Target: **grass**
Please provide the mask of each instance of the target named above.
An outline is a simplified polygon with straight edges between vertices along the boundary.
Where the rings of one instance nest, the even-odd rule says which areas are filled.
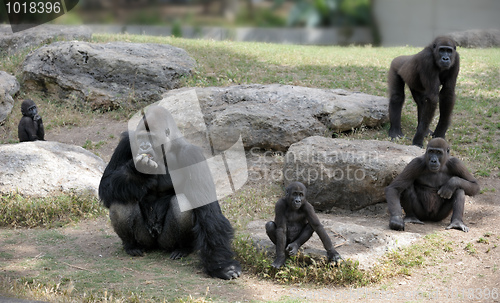
[[[26,197],[16,194],[2,194],[0,197],[0,227],[8,227],[12,228],[25,227],[29,228],[38,227],[42,227],[49,228],[62,226],[71,222],[76,222],[82,219],[91,219],[102,215],[106,212],[96,197],[76,195],[65,195],[53,197],[36,198]]]
[[[93,219],[102,217],[106,212],[95,199],[70,195],[66,196],[35,199],[11,195],[0,195],[0,239],[5,247],[16,245],[47,252],[40,256],[18,260],[11,250],[2,247],[0,264],[15,267],[0,273],[0,293],[47,300],[53,302],[156,302],[166,298],[181,302],[204,302],[219,297],[207,289],[217,289],[217,280],[200,277],[195,260],[190,257],[180,262],[169,262],[165,266],[165,256],[160,253],[152,253],[139,260],[127,258],[119,243],[112,243],[113,258],[100,258],[86,250],[68,251],[68,246],[78,246],[78,237],[85,233],[80,231],[76,236],[63,233],[59,227],[88,218]],[[382,96],[387,95],[386,75],[391,59],[397,56],[419,52],[420,48],[402,47],[387,48],[283,45],[224,41],[190,40],[178,38],[95,34],[93,42],[124,41],[143,43],[166,43],[183,48],[198,62],[192,77],[183,78],[183,86],[221,86],[256,83],[268,84],[275,83],[323,88],[339,88]],[[459,49],[461,64],[453,122],[447,134],[454,155],[466,162],[471,171],[480,176],[500,176],[500,49]],[[435,257],[465,250],[470,255],[478,254],[478,248],[487,245],[489,250],[497,247],[499,238],[484,234],[476,243],[456,244],[439,235],[432,235],[408,248],[388,253],[381,261],[381,265],[369,271],[361,270],[355,262],[347,260],[337,268],[323,262],[300,257],[290,259],[285,267],[277,271],[270,267],[271,257],[256,250],[252,242],[238,232],[233,246],[246,271],[261,278],[286,284],[335,285],[361,286],[382,281],[398,275],[410,275],[413,269],[433,265],[440,261]],[[115,119],[127,119],[134,110],[122,110],[104,113],[70,105],[54,97],[22,90],[15,99],[14,111],[0,128],[0,143],[17,143],[17,123],[20,118],[20,104],[24,98],[32,98],[38,104],[47,131],[59,128],[84,126],[98,116],[107,115]],[[252,220],[272,217],[274,203],[282,193],[282,188],[274,183],[257,190],[245,189],[221,201],[221,207],[237,231],[241,231]],[[400,139],[400,143],[409,145],[416,126],[416,107],[408,92],[402,119],[403,130],[410,138]],[[21,80],[21,63],[28,50],[20,54],[0,57],[0,69],[11,73]],[[379,129],[362,128],[346,134],[336,134],[341,137],[387,140],[387,125]],[[98,149],[103,142],[88,142],[84,146],[88,149]],[[197,296],[182,295],[182,289],[195,289]],[[103,231],[99,230],[92,237],[110,237]],[[229,284],[237,294],[241,284]]]

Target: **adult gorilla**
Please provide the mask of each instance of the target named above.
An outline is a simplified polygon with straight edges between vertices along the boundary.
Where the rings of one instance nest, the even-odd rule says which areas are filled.
[[[171,252],[171,259],[181,258],[196,250],[200,250],[200,257],[204,268],[210,276],[226,279],[237,278],[241,273],[241,268],[238,262],[234,260],[231,245],[233,230],[228,220],[222,213],[216,197],[213,181],[201,149],[187,142],[180,133],[171,114],[165,108],[158,106],[151,106],[143,116],[134,132],[124,133],[103,175],[99,188],[99,195],[104,204],[109,210],[112,226],[122,240],[125,251],[131,256],[140,256],[147,250],[158,248]]]
[[[405,98],[404,87],[407,84],[417,105],[418,117],[417,130],[413,139],[413,144],[422,147],[424,137],[431,133],[429,127],[439,102],[440,118],[432,137],[444,138],[451,121],[451,116],[455,101],[455,87],[460,65],[459,55],[456,51],[456,44],[452,39],[445,37],[437,37],[431,44],[415,55],[409,56],[399,56],[392,61],[388,76],[388,83],[390,98],[389,109],[390,127],[389,134],[390,138],[402,137],[401,122],[401,113]]]
[[[449,155],[450,151],[448,143],[443,138],[434,138],[428,144],[425,154],[412,160],[385,190],[386,198],[390,215],[390,228],[394,230],[404,230],[405,223],[412,223],[423,224],[422,220],[441,221],[451,213],[451,222],[445,229],[457,229],[468,233],[469,229],[463,222],[463,217],[465,201],[465,195],[473,196],[477,194],[480,188],[478,183],[460,160]],[[402,206],[405,211],[405,219],[402,218]]]

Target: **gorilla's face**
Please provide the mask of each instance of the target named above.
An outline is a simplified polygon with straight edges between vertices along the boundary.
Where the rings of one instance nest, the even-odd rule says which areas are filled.
[[[33,100],[27,99],[28,100],[24,100],[21,106],[21,111],[24,117],[25,116],[32,118],[32,119],[38,115],[38,112],[37,107]]]
[[[172,141],[176,138],[175,134],[178,133],[175,122],[169,112],[164,108],[157,106],[151,106],[147,111],[139,120],[131,138],[131,147],[134,158],[134,162],[138,171],[148,174],[162,174],[166,172],[166,155],[171,151]]]

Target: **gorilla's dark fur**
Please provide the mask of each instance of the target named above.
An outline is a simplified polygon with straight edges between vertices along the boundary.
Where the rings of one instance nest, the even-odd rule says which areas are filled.
[[[22,102],[21,107],[21,111],[23,115],[18,125],[18,136],[20,142],[44,140],[44,131],[43,120],[38,114],[37,106],[33,100],[27,99]]]
[[[232,225],[222,213],[217,198],[210,203],[181,212],[177,197],[181,194],[194,204],[203,198],[207,191],[211,191],[208,196],[212,197],[215,192],[213,181],[208,168],[187,173],[184,180],[174,187],[170,171],[176,168],[167,164],[176,164],[177,168],[187,169],[197,163],[206,164],[201,149],[187,142],[181,135],[170,113],[162,107],[152,105],[146,113],[134,132],[124,133],[103,175],[99,188],[99,196],[110,212],[110,218],[114,229],[122,240],[125,251],[132,256],[141,256],[146,250],[159,248],[171,252],[171,259],[181,258],[198,249],[203,267],[210,276],[226,279],[236,278],[242,273],[239,263],[233,259],[231,244],[233,233]],[[143,168],[153,170],[162,165],[167,170],[160,173],[142,173]],[[136,140],[137,151],[132,151],[130,140]]]

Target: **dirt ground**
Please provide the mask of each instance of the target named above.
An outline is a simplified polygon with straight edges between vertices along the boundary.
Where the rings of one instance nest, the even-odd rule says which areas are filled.
[[[422,225],[407,225],[406,231],[424,234],[438,232],[443,235],[445,241],[452,241],[451,250],[441,255],[439,260],[433,264],[412,271],[410,276],[400,277],[365,287],[353,289],[340,287],[316,288],[310,286],[290,285],[282,285],[259,279],[249,274],[245,274],[236,282],[225,282],[201,277],[199,282],[210,287],[209,293],[229,301],[272,301],[287,298],[295,298],[299,301],[350,302],[368,302],[387,301],[414,302],[427,301],[500,302],[500,226],[500,214],[499,205],[500,179],[492,177],[479,179],[484,193],[467,200],[464,221],[470,228],[470,232],[466,233],[455,230],[444,230],[450,218],[441,222]],[[127,124],[123,122],[98,119],[88,126],[47,132],[45,139],[82,146],[89,140],[94,144],[103,141],[100,147],[92,151],[108,162],[122,131],[126,130]],[[99,219],[103,222],[83,222],[78,225],[79,246],[83,249],[99,250],[102,257],[110,252],[109,248],[118,245],[120,241],[105,219]],[[194,288],[191,291],[196,298],[196,293],[203,295],[207,290]],[[72,234],[75,227],[65,227],[64,233]],[[105,233],[109,237],[96,237],[92,235]],[[356,215],[370,218],[365,213]],[[348,216],[341,219],[348,220]]]

